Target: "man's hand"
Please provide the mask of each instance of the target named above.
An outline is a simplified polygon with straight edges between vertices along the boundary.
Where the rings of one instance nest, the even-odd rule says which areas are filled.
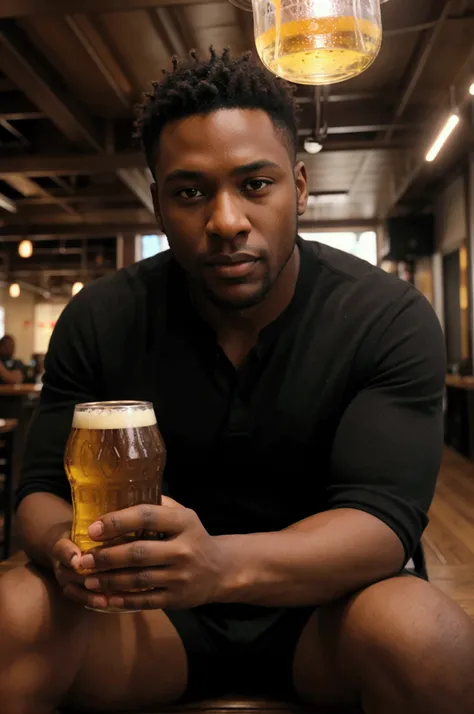
[[[69,532],[64,532],[56,542],[53,547],[51,557],[55,577],[64,595],[70,599],[83,605],[93,608],[102,609],[107,606],[107,600],[103,595],[92,593],[84,587],[84,583],[86,576],[76,572],[80,564],[81,554],[80,549],[71,541]]]
[[[138,541],[109,547],[105,545],[82,556],[80,566],[95,573],[84,580],[86,588],[97,593],[105,593],[109,607],[131,610],[172,608],[184,609],[216,601],[229,566],[219,540],[210,536],[203,526],[195,512],[179,505],[169,499],[164,500],[165,505],[160,506],[143,504],[106,515],[90,527],[89,534],[92,539],[103,542],[111,541],[138,531],[152,531],[164,534],[164,540],[150,541]]]

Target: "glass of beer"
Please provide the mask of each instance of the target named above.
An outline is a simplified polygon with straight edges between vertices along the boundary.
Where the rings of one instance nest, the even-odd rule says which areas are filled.
[[[252,0],[254,17],[255,38],[258,53],[264,65],[275,74],[294,83],[310,85],[326,85],[349,79],[365,71],[374,61],[380,50],[382,38],[382,29],[380,3],[387,0]]]
[[[65,468],[71,487],[73,506],[73,522],[71,539],[84,553],[102,544],[89,538],[88,529],[91,524],[105,514],[143,503],[161,504],[162,479],[166,458],[165,446],[158,428],[152,404],[147,402],[117,401],[80,404],[75,407],[72,428],[65,452]],[[124,540],[132,540],[155,537],[159,534],[141,533],[130,533]]]

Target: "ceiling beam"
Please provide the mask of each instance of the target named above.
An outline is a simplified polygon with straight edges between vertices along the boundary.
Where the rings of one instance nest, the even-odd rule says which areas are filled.
[[[76,190],[73,194],[64,195],[64,192],[57,189],[52,189],[48,192],[50,196],[34,196],[15,200],[19,208],[31,206],[54,204],[60,197],[62,202],[74,205],[80,205],[95,204],[104,202],[111,203],[129,203],[137,200],[123,184],[106,184],[104,185],[98,185]]]
[[[14,121],[36,119],[44,118],[45,114],[42,112],[20,92],[9,92],[0,96],[0,119],[4,119],[8,121]]]
[[[73,144],[85,145],[100,151],[103,143],[98,130],[83,109],[65,89],[60,76],[37,50],[23,31],[10,20],[1,20],[0,25],[0,68],[17,86],[58,128]]]
[[[22,174],[28,177],[58,176],[116,172],[122,169],[143,169],[147,167],[145,158],[142,152],[120,152],[111,154],[76,154],[65,156],[53,156],[33,155],[13,156],[9,158],[0,158],[0,179],[4,179],[13,175]],[[324,144],[324,151],[395,151],[408,148],[413,145],[413,142],[396,142],[386,146],[382,141],[352,140],[327,140]]]
[[[118,223],[88,224],[84,223],[54,224],[31,224],[25,225],[8,224],[0,227],[0,239],[6,241],[12,241],[25,236],[36,239],[47,239],[54,240],[64,238],[108,237],[112,237],[122,233],[154,233],[158,231],[156,222],[150,222]]]
[[[121,66],[113,55],[97,24],[84,15],[77,15],[73,16],[66,16],[66,21],[98,70],[123,105],[130,109],[131,100],[133,89]],[[142,172],[138,169],[129,169],[123,168],[117,171],[117,176],[147,210],[153,215],[153,206],[149,186]],[[164,7],[161,12],[166,13]],[[159,19],[155,18],[157,24]]]
[[[383,139],[388,143],[392,137],[393,133],[396,129],[396,126],[404,112],[417,86],[424,69],[431,55],[445,22],[454,6],[455,0],[443,1],[442,6],[435,24],[430,31],[428,31],[423,41],[417,44],[404,87],[401,93],[392,118],[391,125],[387,130]],[[442,4],[438,2],[438,7]]]
[[[106,42],[95,20],[83,14],[65,15],[65,21],[77,38],[122,105],[130,109],[134,89],[130,81]]]
[[[154,211],[153,202],[150,189],[150,185],[145,176],[143,170],[137,168],[135,169],[120,169],[117,171],[117,175],[124,184],[129,187],[132,192],[140,202],[153,215]]]
[[[0,209],[3,209],[10,213],[16,213],[17,211],[17,207],[14,201],[13,201],[2,193],[0,193]]]
[[[0,177],[16,174],[24,174],[29,177],[55,175],[75,175],[94,173],[108,173],[128,168],[146,168],[146,161],[142,152],[119,152],[121,153],[87,154],[74,154],[67,156],[47,156],[35,155],[13,156],[9,158],[0,158]]]
[[[96,13],[115,12],[148,8],[171,7],[182,5],[191,5],[208,4],[210,0],[1,0],[0,5],[0,18],[17,18],[51,14],[63,15],[67,14],[92,12]],[[228,0],[211,0],[215,3],[224,3]]]
[[[2,179],[14,189],[25,197],[41,197],[49,202],[57,205],[64,210],[67,214],[74,216],[79,216],[78,212],[59,197],[55,197],[48,191],[42,187],[37,183],[26,176],[16,175],[13,174]]]
[[[186,58],[191,47],[187,46],[187,43],[176,19],[172,12],[172,9],[162,7],[155,9],[148,9],[148,16],[153,27],[166,53],[172,55],[177,55],[182,58]]]
[[[105,145],[92,121],[85,111],[64,88],[55,71],[36,50],[25,34],[10,20],[2,20],[0,24],[0,67],[17,85],[56,125],[72,143],[83,144],[105,156]],[[111,55],[104,56],[108,49],[97,28],[82,17],[76,18],[69,17],[68,23],[87,52],[114,91],[118,92],[123,102],[129,107],[129,100],[123,93],[106,63],[111,61]],[[136,171],[130,174],[125,171],[126,167],[121,167],[119,177],[151,214],[153,209],[149,191],[144,190],[145,179]],[[94,39],[103,42],[97,48],[92,44]],[[76,213],[67,203],[65,210],[70,213]],[[115,75],[120,69],[116,63],[113,68]]]

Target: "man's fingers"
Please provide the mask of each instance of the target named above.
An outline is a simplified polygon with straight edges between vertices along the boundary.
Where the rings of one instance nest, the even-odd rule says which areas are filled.
[[[94,609],[106,609],[108,603],[107,598],[103,595],[91,592],[82,587],[79,586],[72,583],[68,583],[63,590],[64,595],[69,599],[82,605]]]
[[[63,566],[60,562],[56,565],[55,572],[56,578],[60,585],[64,588],[67,584],[71,583],[83,586],[86,576],[82,575],[74,570],[68,567]]]
[[[84,585],[88,590],[106,593],[121,593],[132,592],[137,590],[164,589],[169,587],[178,585],[181,581],[177,570],[172,568],[149,568],[147,569],[135,569],[120,571],[114,571],[103,573],[95,573],[86,577]]]
[[[167,590],[156,590],[154,591],[139,593],[125,593],[109,596],[107,600],[110,607],[117,609],[132,610],[156,610],[166,608],[170,606],[170,596]]]
[[[89,527],[89,536],[93,539],[99,541],[106,541],[129,534],[142,531],[151,531],[170,534],[177,534],[182,532],[189,521],[192,512],[182,507],[176,507],[158,506],[150,504],[142,504],[107,514],[103,516]]]
[[[94,570],[101,571],[118,570],[126,568],[138,568],[168,566],[173,564],[181,558],[174,541],[136,541],[131,543],[110,547],[97,548],[82,556],[80,564],[84,570]]]
[[[65,537],[58,540],[54,546],[53,551],[53,558],[59,561],[63,566],[76,569],[79,564],[81,556],[81,550],[68,538]]]

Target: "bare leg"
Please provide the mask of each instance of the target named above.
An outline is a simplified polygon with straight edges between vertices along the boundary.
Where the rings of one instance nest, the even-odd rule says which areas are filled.
[[[320,608],[311,619],[301,637],[294,660],[294,678],[297,691],[307,701],[329,705],[361,704],[367,714],[474,714],[474,625],[461,608],[435,587],[414,577],[402,576],[373,585],[347,600]]]
[[[167,617],[160,611],[150,611],[129,615],[108,615],[91,612],[68,601],[62,594],[51,577],[40,574],[32,565],[11,571],[0,579],[0,620],[2,627],[0,646],[0,714],[52,714],[59,705],[64,703],[85,710],[116,711],[153,706],[177,700],[185,691],[187,680],[187,662],[183,644]]]

